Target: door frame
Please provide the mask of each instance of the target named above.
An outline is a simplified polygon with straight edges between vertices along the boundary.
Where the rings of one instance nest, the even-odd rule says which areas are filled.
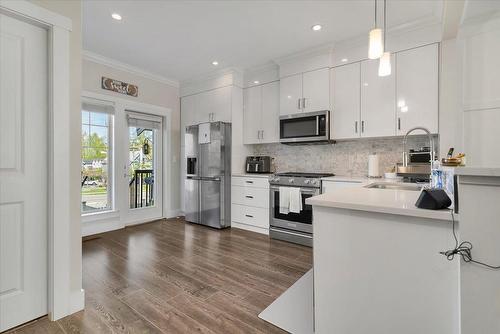
[[[10,16],[47,29],[48,35],[48,90],[49,100],[48,111],[48,172],[48,264],[48,302],[47,309],[50,320],[56,320],[80,310],[84,308],[84,292],[81,288],[75,292],[71,290],[71,277],[70,246],[75,242],[81,242],[80,235],[78,240],[71,240],[70,223],[74,220],[70,212],[70,149],[70,133],[69,129],[70,115],[70,33],[72,29],[72,21],[68,18],[50,11],[25,0],[0,0],[0,13]],[[81,267],[81,258],[79,265]]]
[[[114,127],[128,130],[128,124],[126,118],[127,111],[144,113],[162,117],[162,169],[162,185],[161,189],[162,193],[162,217],[166,218],[174,216],[171,200],[176,194],[171,186],[175,180],[172,180],[173,163],[176,163],[173,159],[172,136],[172,109],[170,108],[134,101],[129,98],[118,97],[116,93],[97,93],[92,91],[84,90],[82,93],[82,97],[105,101],[113,103],[115,108],[114,118]],[[128,216],[128,197],[124,206],[125,201],[115,201],[116,208],[108,214],[104,213],[90,217],[84,217],[82,225],[82,235],[85,236],[101,233],[151,221],[151,219],[139,220],[141,219],[130,220]],[[120,133],[115,129],[114,133],[115,149],[114,147],[115,158],[123,162],[123,149],[115,142],[124,141],[128,142],[128,131]],[[124,183],[119,181],[120,177],[124,171],[121,166],[115,163],[115,191],[128,194],[128,183],[125,189]]]

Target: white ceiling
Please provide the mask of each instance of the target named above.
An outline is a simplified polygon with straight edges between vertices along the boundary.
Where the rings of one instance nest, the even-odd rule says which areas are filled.
[[[96,1],[86,0],[83,5],[83,29],[84,49],[134,66],[159,75],[181,81],[216,70],[211,62],[216,59],[219,63],[218,68],[235,67],[244,69],[267,63],[271,60],[310,48],[367,34],[373,24],[374,0],[328,1],[122,1]],[[442,0],[387,0],[388,27],[431,18],[441,19]],[[318,23],[324,27],[320,32],[313,32],[309,27]],[[121,14],[123,21],[114,21],[110,15],[114,12]]]

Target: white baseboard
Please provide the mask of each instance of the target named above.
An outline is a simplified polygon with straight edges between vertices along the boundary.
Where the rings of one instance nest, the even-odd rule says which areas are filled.
[[[83,310],[85,306],[85,292],[83,288],[72,293],[69,308],[69,313],[72,314],[79,311]]]
[[[263,228],[236,222],[232,221],[231,223],[231,227],[245,230],[259,233],[267,235],[269,235],[269,229]]]
[[[173,209],[175,210],[171,210],[166,213],[166,218],[174,218],[180,216],[184,216],[184,212],[180,209]]]
[[[97,234],[111,231],[120,229],[124,227],[123,223],[118,220],[115,220],[111,221],[106,221],[86,222],[82,223],[82,235],[83,237]]]

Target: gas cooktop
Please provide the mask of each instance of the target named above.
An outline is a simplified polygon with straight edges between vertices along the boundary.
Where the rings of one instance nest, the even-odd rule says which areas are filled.
[[[336,175],[332,173],[316,173],[296,172],[284,172],[282,173],[278,173],[274,174],[277,176],[292,177],[298,177],[313,178],[317,178],[330,177]]]

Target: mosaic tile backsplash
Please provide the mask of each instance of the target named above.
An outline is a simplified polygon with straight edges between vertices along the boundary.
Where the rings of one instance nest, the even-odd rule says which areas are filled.
[[[296,146],[280,144],[266,144],[254,145],[254,155],[268,155],[274,158],[274,164],[277,172],[285,172],[289,171],[300,172],[330,172],[338,175],[359,177],[368,175],[368,155],[375,153],[379,156],[380,168],[381,172],[389,171],[398,162],[402,162],[402,153],[403,151],[402,138],[383,138],[379,139],[360,139],[349,141],[341,141],[334,144],[312,145],[300,145]],[[409,138],[408,143],[408,148],[419,148],[423,146],[429,146],[427,137],[423,136],[414,136]],[[439,147],[437,138],[435,138],[436,147]]]

